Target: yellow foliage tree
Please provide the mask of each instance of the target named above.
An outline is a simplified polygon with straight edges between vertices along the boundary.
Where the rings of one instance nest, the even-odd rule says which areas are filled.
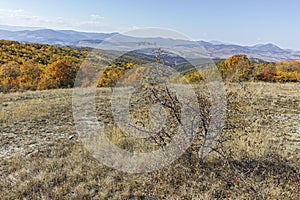
[[[277,65],[275,66],[276,70],[275,80],[278,82],[299,82],[300,80],[300,62],[296,61],[283,61],[275,64]]]
[[[99,80],[97,84],[98,87],[113,87],[130,69],[134,68],[135,65],[132,63],[125,63],[127,64],[122,63],[118,63],[118,64],[111,65],[106,67],[105,68],[100,79]]]
[[[191,84],[195,84],[200,83],[203,79],[203,78],[199,72],[197,71],[190,73],[186,75],[183,77],[186,82]]]
[[[235,55],[231,57],[230,57],[218,65],[218,68],[224,80],[233,82],[240,81],[248,81],[253,79],[253,68],[254,68],[251,62],[247,57],[246,55]]]

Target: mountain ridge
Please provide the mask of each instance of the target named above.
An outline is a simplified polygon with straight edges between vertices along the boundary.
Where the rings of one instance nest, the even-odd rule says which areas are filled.
[[[31,42],[53,45],[66,46],[95,47],[106,39],[119,34],[117,32],[109,33],[83,32],[71,30],[62,30],[44,29],[32,28],[31,30],[21,30],[22,27],[14,27],[9,30],[4,29],[6,26],[0,25],[0,39],[7,40],[12,40],[20,42],[33,43]],[[210,42],[201,40],[195,42],[204,49],[207,54],[213,58],[226,58],[235,54],[245,54],[250,57],[262,59],[268,61],[291,60],[300,60],[300,52],[298,51],[287,49],[283,49],[272,43],[262,44],[258,44],[251,46],[245,46],[234,44],[228,44],[218,41],[212,41]],[[176,40],[164,38],[138,38],[120,35],[126,42],[127,46],[129,43],[132,45],[145,40],[154,43],[157,41],[168,44],[175,43],[183,48],[190,48],[192,53],[193,44],[187,41],[186,44],[180,40]],[[22,28],[26,29],[27,27]]]

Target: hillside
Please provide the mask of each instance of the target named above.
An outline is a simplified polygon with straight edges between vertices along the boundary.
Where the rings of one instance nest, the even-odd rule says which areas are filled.
[[[76,48],[64,47],[34,43],[23,43],[12,41],[0,40],[0,92],[9,92],[29,90],[37,90],[63,88],[68,88],[73,87],[77,73],[81,65],[83,65],[91,71],[99,71],[105,66],[115,63],[122,66],[122,63],[145,63],[141,60],[132,56],[122,56],[114,60],[110,61],[114,54],[113,52],[109,52],[99,51],[91,53],[93,49],[80,47]]]
[[[65,47],[64,48],[55,46],[34,43],[28,44],[10,41],[0,40],[0,91],[6,92],[9,91],[26,90],[30,89],[31,90],[64,87],[72,87],[72,81],[70,81],[75,79],[76,73],[81,63],[88,54],[86,49],[73,49]],[[61,71],[65,70],[64,76],[55,75],[55,70]],[[66,78],[70,80],[62,80]]]
[[[202,160],[198,158],[199,142],[198,137],[194,142],[192,147],[176,161],[160,170],[151,173],[131,174],[118,171],[106,166],[94,158],[87,150],[79,138],[74,122],[72,106],[72,89],[65,89],[4,94],[0,94],[2,108],[0,112],[0,196],[4,199],[146,199],[298,199],[299,195],[300,167],[299,107],[300,103],[299,83],[280,84],[276,83],[252,83],[250,84],[231,84],[228,89],[229,100],[227,124],[224,134],[225,143],[217,149],[221,152],[225,152],[228,157],[224,157],[214,153]],[[133,138],[121,131],[112,119],[111,100],[112,94],[110,89],[98,88],[96,96],[97,118],[105,124],[106,135],[111,142],[123,149],[136,151],[147,146],[141,138]],[[132,107],[139,105],[132,101]]]
[[[260,59],[250,59],[245,55],[235,55],[225,59],[215,59],[216,68],[222,77],[225,85],[227,109],[225,124],[215,149],[204,159],[199,158],[198,153],[203,141],[202,131],[197,132],[192,144],[182,156],[161,170],[145,174],[129,174],[113,169],[96,160],[83,144],[76,126],[74,115],[74,89],[58,89],[74,87],[74,81],[80,66],[88,87],[91,82],[101,88],[96,88],[96,119],[104,123],[104,133],[111,142],[129,152],[145,152],[167,146],[174,133],[176,124],[168,118],[162,130],[149,138],[134,138],[117,126],[112,108],[113,88],[120,79],[130,84],[147,75],[147,66],[152,63],[159,64],[163,63],[178,70],[180,74],[177,81],[190,84],[198,95],[202,119],[207,123],[209,112],[209,99],[202,83],[204,73],[216,73],[216,71],[206,71],[206,62],[203,63],[203,70],[195,71],[185,59],[171,54],[162,58],[140,52],[130,52],[115,59],[121,52],[103,51],[92,52],[89,48],[62,47],[33,43],[23,43],[1,40],[0,45],[0,96],[1,100],[0,125],[1,132],[0,139],[0,196],[9,199],[30,198],[34,199],[91,198],[107,199],[111,198],[120,199],[194,199],[235,199],[239,198],[250,199],[283,198],[296,199],[299,195],[299,127],[298,122],[299,104],[300,61],[267,62]],[[146,87],[134,92],[130,102],[130,112],[135,122],[147,122],[148,113],[142,109],[148,109],[148,101],[152,102],[157,93]],[[99,73],[104,72],[99,80],[89,79],[90,73]],[[117,100],[121,103],[124,96],[120,95]],[[206,130],[204,125],[200,125],[201,130]],[[120,113],[121,108],[117,108],[116,113]],[[42,91],[25,91],[26,90],[44,90]],[[164,104],[165,100],[157,102]]]
[[[0,64],[4,64],[10,62],[15,62],[20,64],[28,62],[37,63],[44,65],[50,64],[56,61],[61,60],[69,60],[77,63],[86,57],[89,49],[80,48],[76,48],[60,47],[51,45],[35,43],[23,43],[14,41],[4,40],[0,40]]]
[[[142,51],[136,51],[124,53],[115,51],[110,51],[94,50],[90,48],[76,47],[63,47],[34,43],[21,43],[12,41],[0,40],[0,92],[9,92],[29,90],[37,90],[63,88],[70,88],[74,86],[74,82],[78,71],[82,65],[86,73],[86,84],[96,85],[103,87],[113,86],[117,81],[131,69],[136,68],[143,68],[147,69],[147,63],[157,63],[157,58],[155,54],[155,49],[150,49],[146,52]],[[235,55],[225,59],[215,59],[216,68],[209,73],[221,73],[223,80],[232,82],[243,81],[289,82],[300,82],[300,62],[296,61],[267,62],[263,60],[255,58],[250,59],[245,55]],[[183,58],[177,55],[165,51],[165,55],[159,61],[181,73],[178,82],[198,83],[203,80],[202,73],[208,73],[203,70],[212,63],[205,60],[199,60],[199,71],[195,72],[193,65]],[[130,77],[131,81],[135,81],[136,77],[146,76],[144,69],[136,71],[144,72],[141,74],[135,74]],[[99,82],[88,80],[91,74],[99,73]],[[100,76],[100,72],[104,72],[104,76]]]

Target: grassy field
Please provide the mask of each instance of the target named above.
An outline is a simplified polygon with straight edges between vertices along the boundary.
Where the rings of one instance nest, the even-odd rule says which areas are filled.
[[[245,83],[227,85],[229,107],[227,120],[223,135],[224,141],[218,146],[225,156],[213,152],[203,160],[199,160],[197,152],[199,145],[196,140],[185,154],[168,166],[159,171],[142,174],[129,174],[112,169],[101,164],[85,149],[78,137],[74,124],[72,109],[72,90],[55,90],[4,94],[0,94],[0,103],[1,107],[0,118],[0,195],[1,199],[149,199],[300,199],[300,84]],[[98,117],[112,126],[109,104],[111,92],[109,88],[97,89]],[[117,127],[109,128],[107,134],[112,141],[123,148],[134,149],[135,139],[119,139],[125,135]]]

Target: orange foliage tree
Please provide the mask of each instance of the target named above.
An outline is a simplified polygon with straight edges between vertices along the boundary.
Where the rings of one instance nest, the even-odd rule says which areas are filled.
[[[13,62],[9,62],[0,66],[0,90],[3,92],[17,91],[19,87],[19,83],[18,78],[20,75],[20,67],[18,63],[11,61]]]
[[[77,72],[79,67],[77,66],[72,66],[67,63],[68,62],[62,61],[58,61],[51,64],[46,67],[41,75],[41,79],[38,85],[38,89],[47,89],[64,88],[68,88],[73,87]]]
[[[18,78],[19,84],[19,88],[23,90],[36,90],[39,82],[42,71],[42,66],[35,64],[31,62],[29,62],[22,65],[21,64],[20,71],[20,75]]]
[[[254,66],[254,79],[259,81],[274,82],[275,80],[276,69],[275,68],[275,63],[259,63]]]

